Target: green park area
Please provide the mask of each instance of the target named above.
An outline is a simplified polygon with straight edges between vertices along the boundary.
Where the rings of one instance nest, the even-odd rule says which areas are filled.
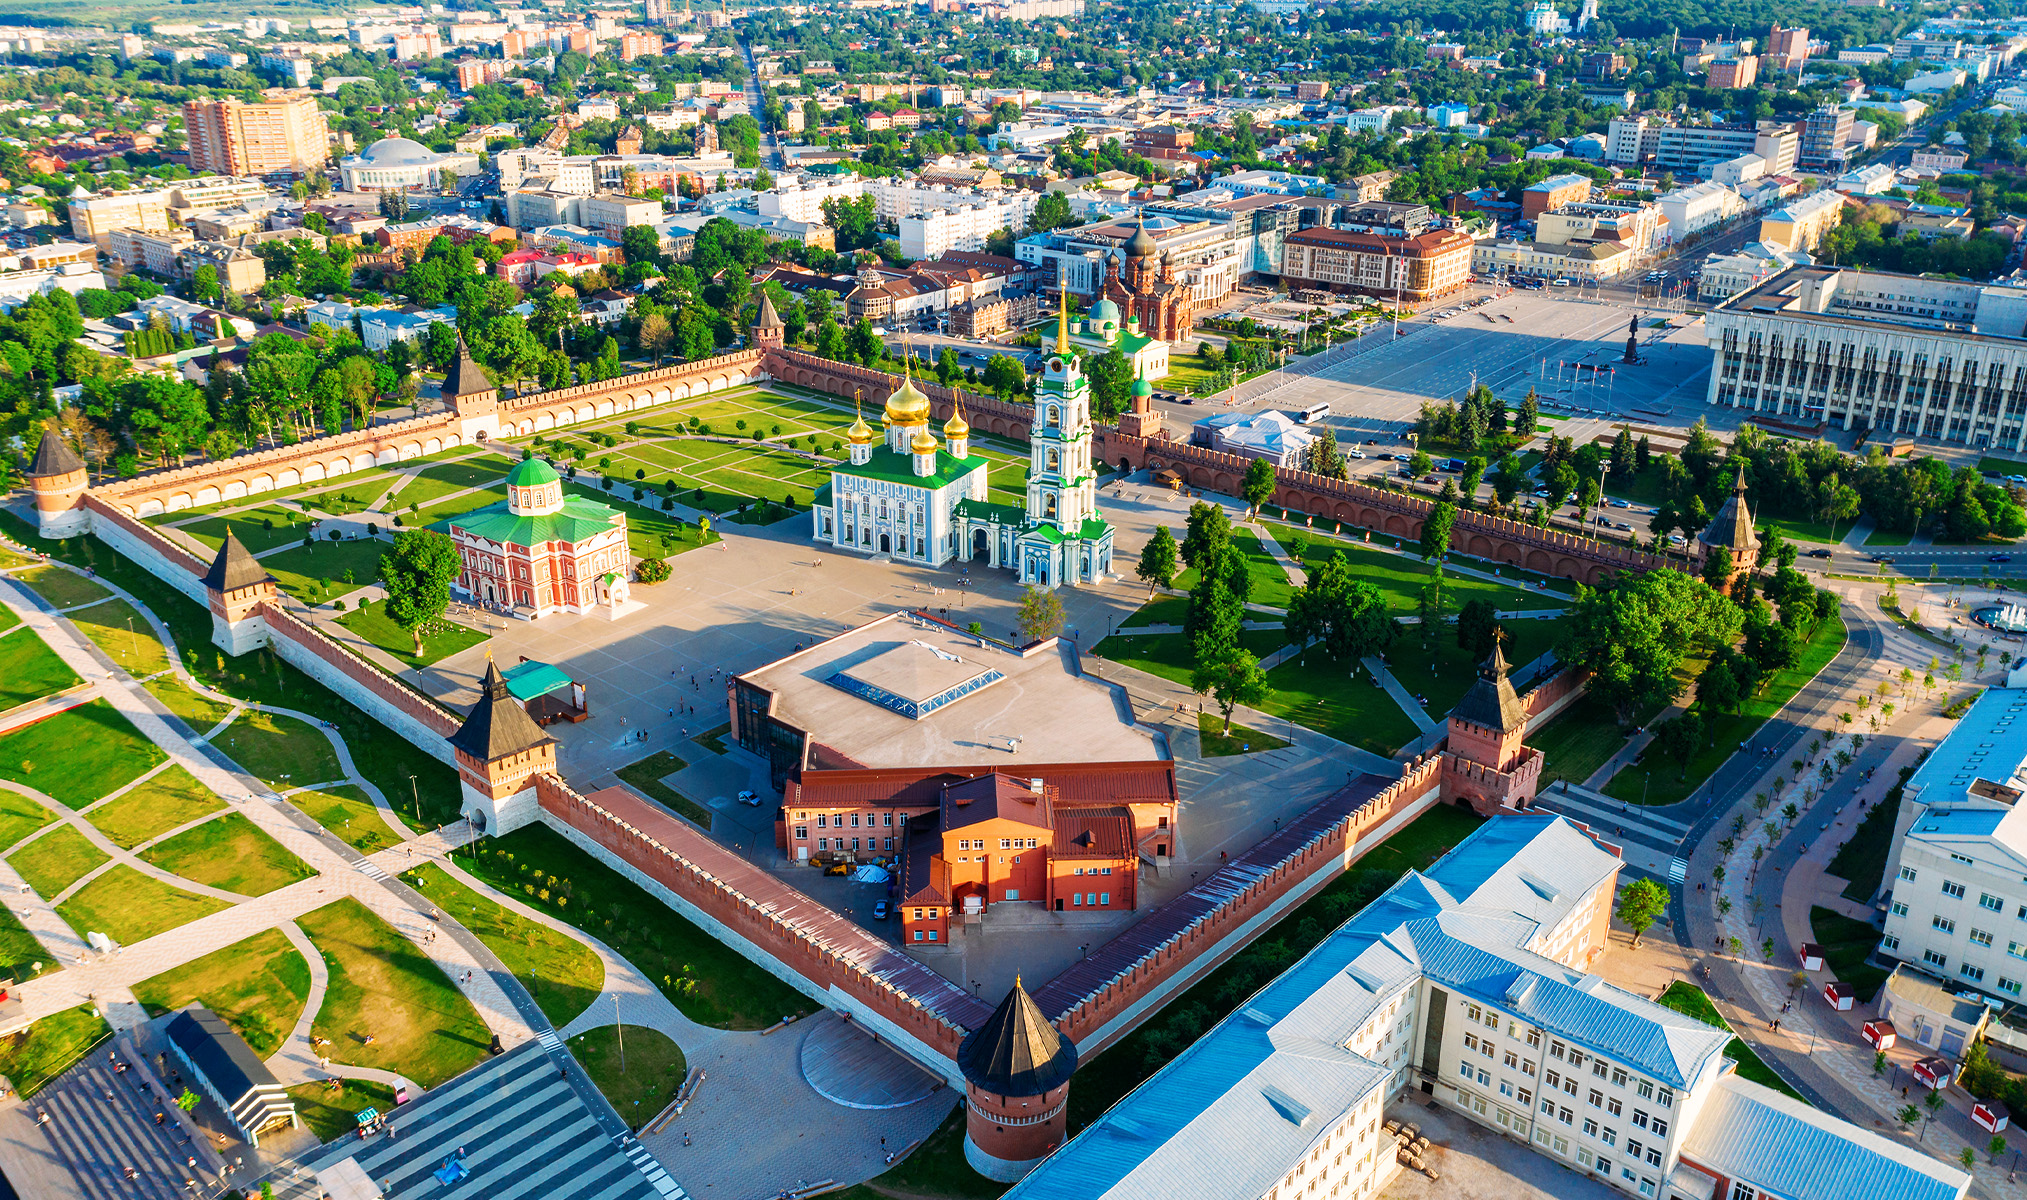
[[[0,1038],[0,1076],[9,1080],[20,1097],[30,1098],[51,1080],[60,1075],[111,1034],[110,1025],[90,1006],[82,1006],[46,1016],[23,1030]]]
[[[68,809],[78,809],[127,785],[168,756],[102,699],[95,699],[0,737],[0,776],[30,786]]]
[[[18,980],[33,978],[43,970],[53,965],[52,956],[11,910],[0,906],[0,970],[5,970]]]
[[[132,945],[228,907],[226,902],[183,890],[125,865],[115,865],[93,878],[56,908],[59,914],[77,932],[99,931],[123,944]]]
[[[314,1021],[313,1034],[330,1042],[327,1053],[333,1061],[397,1072],[429,1088],[453,1077],[486,1056],[489,1032],[469,1002],[427,954],[355,899],[346,897],[302,916],[297,923],[323,955],[330,977],[325,999]]]
[[[652,1028],[628,1025],[600,1027],[576,1036],[567,1043],[572,1054],[630,1128],[637,1130],[673,1100],[689,1071],[682,1050],[671,1038]],[[625,1069],[621,1071],[622,1049]]]
[[[288,802],[309,816],[362,854],[370,854],[400,844],[402,840],[363,790],[353,785],[343,785],[323,790],[309,790],[294,792],[287,797]]]
[[[323,733],[298,718],[249,710],[218,736],[213,745],[248,771],[279,790],[341,780],[346,777],[335,749]]]
[[[678,1010],[694,1021],[725,1029],[766,1029],[786,1017],[811,1012],[811,1002],[707,932],[680,917],[652,895],[545,826],[536,823],[459,856],[459,865],[471,874],[534,909],[585,931],[613,948],[659,985]]]
[[[109,856],[73,827],[65,825],[51,829],[16,849],[7,858],[7,862],[38,895],[50,900],[109,860]]]
[[[309,966],[280,929],[269,929],[135,984],[134,994],[153,1016],[200,1003],[219,1015],[263,1060],[280,1050],[308,999],[311,983]]]
[[[1356,863],[1177,998],[1133,1032],[1081,1065],[1069,1099],[1069,1133],[1076,1134],[1326,938],[1329,933],[1391,886],[1406,869],[1424,870],[1479,826],[1482,820],[1463,808],[1436,806],[1362,854]],[[962,1146],[965,1114],[960,1109],[910,1156],[873,1181],[867,1194],[948,1197],[985,1200],[1001,1195],[1008,1186],[985,1179],[966,1162]]]
[[[96,582],[60,565],[46,564],[11,572],[11,578],[27,587],[53,608],[62,609],[98,602],[112,596],[111,592]]]
[[[128,850],[188,823],[218,812],[226,803],[181,766],[172,765],[85,812],[88,820],[113,843]]]
[[[1791,667],[1771,674],[1756,694],[1746,699],[1736,712],[1706,718],[1702,744],[1695,754],[1680,762],[1659,763],[1643,760],[1627,765],[1614,775],[1604,793],[1623,802],[1653,805],[1671,805],[1691,797],[1743,743],[1751,738],[1843,649],[1847,631],[1842,615],[1832,615],[1802,643],[1799,660]]]
[[[410,667],[424,667],[484,642],[490,635],[452,621],[437,619],[423,622],[420,627],[423,652],[419,655],[414,653],[415,640],[411,633],[387,617],[384,604],[362,600],[357,608],[340,616],[337,623],[361,638]]]
[[[277,505],[270,504],[235,512],[229,516],[214,516],[177,525],[178,530],[215,550],[223,544],[226,532],[230,530],[247,549],[255,554],[302,542],[310,533],[309,518],[302,513]]]
[[[1229,725],[1221,718],[1209,713],[1199,715],[1199,734],[1202,757],[1218,757],[1269,751],[1288,747],[1292,743],[1282,738],[1234,723]]]
[[[357,1131],[356,1112],[371,1107],[387,1113],[395,1108],[394,1092],[391,1086],[365,1080],[332,1078],[319,1082],[301,1084],[287,1090],[302,1121],[319,1140],[327,1143]]]
[[[622,781],[708,831],[712,825],[712,815],[709,809],[689,798],[664,782],[664,778],[686,768],[687,762],[671,752],[663,751],[618,769],[616,773]]]
[[[1679,980],[1670,984],[1657,1000],[1662,1005],[1715,1027],[1727,1030],[1731,1028],[1704,992],[1692,984]],[[1798,1101],[1802,1098],[1787,1082],[1770,1068],[1741,1040],[1735,1037],[1728,1044],[1725,1054],[1737,1063],[1737,1071],[1740,1077],[1782,1093]]]
[[[114,598],[66,613],[67,618],[123,670],[138,679],[169,669],[168,652],[145,616],[125,600]]]
[[[1880,800],[1870,806],[1848,840],[1839,848],[1827,866],[1827,874],[1848,881],[1842,895],[1861,904],[1870,904],[1879,890],[1894,846],[1893,835],[1905,783],[1917,768],[1910,765],[1901,769],[1899,778]]]
[[[206,735],[232,712],[231,706],[202,695],[174,677],[159,677],[148,681],[143,687],[200,737]]]
[[[51,811],[33,799],[10,790],[0,789],[0,852],[7,850],[29,835],[46,826],[56,818]]]
[[[319,714],[343,739],[354,756],[355,769],[387,796],[415,796],[428,823],[454,821],[461,808],[456,772],[266,650],[231,658],[209,649],[212,616],[204,606],[166,588],[143,569],[87,539],[46,540],[16,515],[0,509],[0,530],[33,549],[77,566],[94,566],[106,579],[132,594],[148,596],[148,605],[181,649],[183,664],[198,683],[236,699]],[[103,796],[160,760],[159,754],[128,727],[122,735],[149,755],[129,770],[120,771],[109,746],[122,741],[91,727],[92,722],[125,724],[103,704],[87,705],[0,738],[0,776],[42,787],[22,765],[40,765],[46,746],[61,746],[70,782],[50,781],[67,803],[79,806]],[[181,691],[173,692],[191,712],[216,709]],[[231,737],[230,726],[218,738]]]
[[[551,1023],[560,1029],[583,1012],[599,994],[604,984],[604,968],[597,954],[577,938],[515,912],[468,887],[435,864],[403,873],[403,878],[480,939],[525,986]]]
[[[0,637],[0,710],[8,709],[64,690],[80,682],[79,678],[32,628],[18,626]]]
[[[169,837],[142,852],[142,860],[196,883],[247,896],[259,896],[314,876],[316,872],[240,812],[228,812]]]
[[[307,603],[316,604],[378,581],[380,560],[392,544],[388,539],[373,537],[336,541],[322,540],[280,551],[260,559],[260,564],[274,576],[282,590]]]
[[[1888,970],[1870,964],[1868,960],[1880,941],[1880,932],[1869,923],[1820,906],[1811,906],[1810,922],[1817,944],[1822,948],[1825,965],[1832,977],[1854,988],[1860,1005],[1870,1005],[1890,974]]]

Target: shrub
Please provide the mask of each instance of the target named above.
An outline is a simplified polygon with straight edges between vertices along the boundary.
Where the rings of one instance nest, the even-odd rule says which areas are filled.
[[[672,575],[672,569],[663,558],[647,558],[640,561],[636,569],[636,578],[641,583],[654,584],[666,581]]]

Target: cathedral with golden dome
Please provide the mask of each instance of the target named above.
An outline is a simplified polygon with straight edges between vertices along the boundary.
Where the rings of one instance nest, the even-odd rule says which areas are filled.
[[[884,440],[878,443],[862,412],[848,429],[849,460],[832,468],[831,486],[812,509],[813,537],[833,547],[937,566],[955,559],[1013,570],[1022,583],[1047,587],[1097,581],[1112,572],[1113,530],[1097,511],[1089,384],[1070,349],[1066,307],[1034,401],[1024,506],[988,501],[988,463],[972,455],[960,395],[940,441],[931,431],[930,400],[908,375],[887,399],[883,414]]]

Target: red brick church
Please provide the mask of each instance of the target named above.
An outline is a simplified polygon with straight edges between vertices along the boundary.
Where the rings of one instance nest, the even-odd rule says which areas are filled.
[[[1099,292],[1117,305],[1126,324],[1138,320],[1141,335],[1169,342],[1187,341],[1194,324],[1196,300],[1189,285],[1177,279],[1175,265],[1159,247],[1143,219],[1124,246],[1124,259],[1109,258]]]

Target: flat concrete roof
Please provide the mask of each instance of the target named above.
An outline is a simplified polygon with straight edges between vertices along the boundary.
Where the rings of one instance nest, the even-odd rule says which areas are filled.
[[[867,767],[969,766],[1016,770],[1021,763],[1161,761],[1168,757],[1152,730],[1134,723],[1125,695],[1112,686],[1075,672],[1077,650],[1069,642],[1054,642],[1021,654],[909,613],[895,613],[738,677],[773,694],[773,717],[806,732],[810,740]],[[871,683],[925,711],[912,716],[845,685],[851,681]],[[932,708],[918,702],[962,691]]]

